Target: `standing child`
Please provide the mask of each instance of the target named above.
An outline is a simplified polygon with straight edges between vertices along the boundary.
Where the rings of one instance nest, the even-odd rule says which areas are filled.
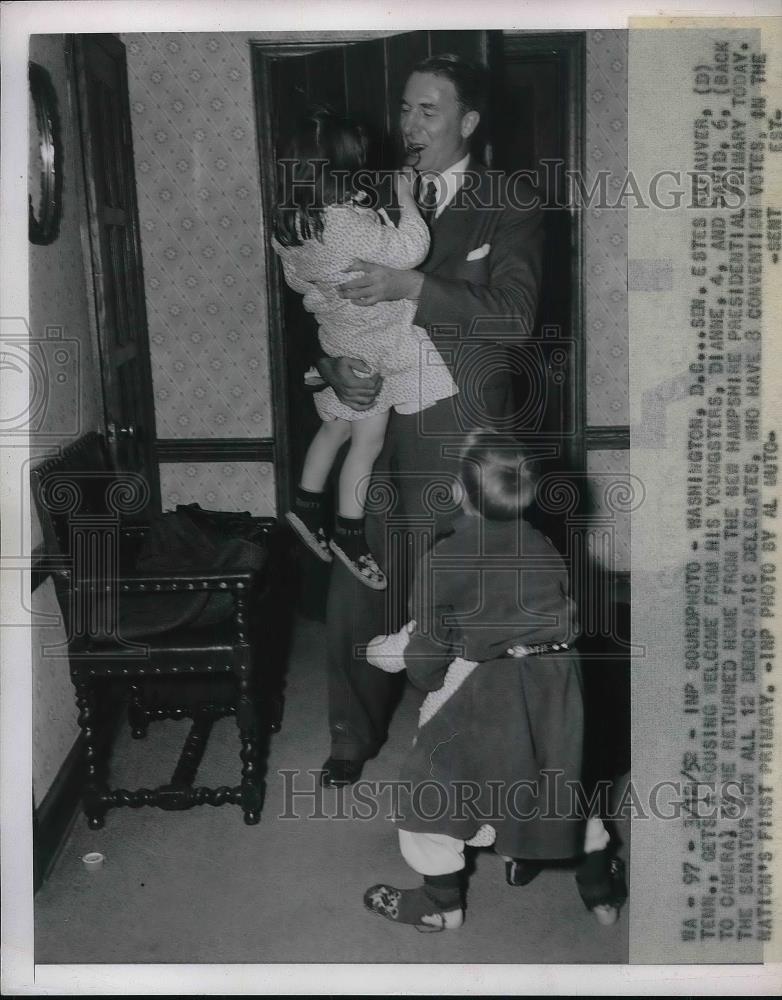
[[[506,860],[506,878],[511,884],[515,860],[569,859],[585,851],[601,851],[606,841],[569,809],[568,784],[580,779],[583,731],[582,689],[578,655],[571,645],[578,630],[564,562],[549,540],[521,516],[534,499],[534,481],[528,464],[516,444],[478,433],[471,435],[462,454],[461,482],[463,513],[452,534],[435,545],[427,575],[420,569],[410,609],[414,619],[396,635],[377,637],[368,646],[367,661],[389,672],[407,668],[410,681],[429,693],[421,706],[418,734],[403,766],[397,821],[400,849],[407,863],[425,879],[421,887],[403,890],[384,884],[372,886],[364,896],[365,905],[375,913],[423,931],[454,929],[463,924],[464,846],[493,846]],[[598,864],[591,863],[586,879],[603,887],[584,899],[590,909],[601,907],[618,914],[605,854]]]
[[[356,175],[366,166],[367,136],[361,126],[325,108],[311,112],[294,135],[287,159],[292,169],[278,196],[272,245],[280,257],[288,285],[304,295],[303,305],[318,320],[320,345],[327,355],[355,359],[355,375],[379,374],[384,381],[373,406],[358,412],[340,401],[331,387],[316,393],[315,402],[322,424],[306,454],[294,508],[286,517],[302,539],[320,558],[330,562],[332,550],[367,587],[384,589],[387,581],[365,541],[364,508],[371,470],[382,448],[391,407],[403,413],[415,413],[458,391],[449,371],[424,329],[412,325],[417,304],[406,299],[362,307],[339,295],[338,286],[352,276],[346,269],[354,258],[404,269],[414,268],[427,257],[430,236],[413,197],[410,176],[400,173],[395,180],[401,216],[396,228],[385,215],[365,205],[355,186]],[[338,511],[334,536],[329,542],[324,521],[323,495],[326,481],[341,446],[350,442],[339,480]]]

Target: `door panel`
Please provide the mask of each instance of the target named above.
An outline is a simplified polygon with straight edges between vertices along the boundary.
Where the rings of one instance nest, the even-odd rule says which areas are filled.
[[[154,451],[155,425],[142,266],[138,224],[124,45],[112,35],[83,35],[74,37],[73,53],[83,152],[95,310],[102,377],[107,438],[116,467],[141,473],[149,485],[151,509],[160,509],[158,474]]]
[[[344,110],[346,105],[345,88],[345,67],[344,48],[336,47],[313,52],[303,58],[306,68],[307,90],[309,103],[326,103],[338,110]]]
[[[553,470],[576,469],[582,465],[583,430],[575,400],[580,377],[580,346],[575,335],[573,303],[577,294],[571,265],[576,258],[575,221],[568,209],[552,207],[565,204],[564,170],[577,166],[571,160],[572,126],[569,109],[571,98],[567,71],[573,55],[565,43],[520,35],[506,40],[496,114],[503,127],[497,130],[495,165],[509,173],[518,170],[535,172],[539,183],[538,194],[547,206],[544,215],[545,233],[542,288],[530,358],[529,372],[517,380],[517,401],[529,396],[537,381],[545,393],[535,411],[529,414],[530,423],[518,430],[558,444],[560,451],[558,458],[550,463]]]
[[[471,61],[487,62],[487,32],[453,30],[429,31],[430,41],[430,54],[435,55],[445,53],[453,53]]]
[[[392,36],[386,40],[387,92],[387,103],[389,114],[388,128],[392,138],[396,139],[395,132],[401,99],[408,76],[416,64],[430,55],[428,32],[415,32],[407,34]]]
[[[386,95],[385,48],[383,38],[347,47],[345,51],[346,85],[346,110],[352,116],[366,124],[370,131],[371,139],[368,164],[371,169],[380,169],[390,156],[389,137],[389,109]]]
[[[269,106],[275,151],[282,149],[294,124],[304,112],[308,105],[306,72],[302,73],[303,62],[292,58],[273,60],[270,65],[270,89],[273,94],[284,95],[283,99],[270,101]]]

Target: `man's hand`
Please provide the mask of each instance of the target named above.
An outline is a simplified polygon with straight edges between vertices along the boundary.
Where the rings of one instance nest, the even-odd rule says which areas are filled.
[[[365,378],[355,374],[356,371],[370,373],[370,368],[363,360],[349,357],[335,357],[323,356],[315,365],[322,376],[334,390],[340,401],[354,410],[360,411],[369,409],[374,403],[382,385],[382,378],[377,374],[368,374]]]
[[[406,299],[415,300],[419,298],[424,278],[423,274],[415,270],[402,270],[383,265],[372,263],[359,259],[354,259],[345,271],[361,271],[363,274],[338,286],[340,296],[350,300],[360,306],[370,306],[382,301],[392,301]]]

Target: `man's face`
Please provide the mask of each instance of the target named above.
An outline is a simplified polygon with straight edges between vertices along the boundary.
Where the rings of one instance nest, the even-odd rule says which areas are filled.
[[[408,79],[402,100],[400,114],[400,130],[405,149],[405,163],[421,172],[433,171],[441,172],[463,158],[467,151],[467,140],[475,126],[472,122],[475,112],[462,116],[458,105],[455,87],[451,81],[443,77],[427,73],[414,72]]]

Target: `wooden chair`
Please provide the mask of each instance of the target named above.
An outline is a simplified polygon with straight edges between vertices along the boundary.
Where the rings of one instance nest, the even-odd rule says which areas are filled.
[[[84,751],[83,805],[90,829],[102,828],[108,808],[149,805],[174,811],[201,805],[240,804],[247,825],[260,820],[264,789],[260,758],[261,744],[275,724],[260,681],[273,604],[271,555],[276,523],[275,519],[240,517],[247,540],[262,546],[262,555],[253,568],[218,569],[214,563],[198,568],[145,571],[136,567],[139,549],[150,529],[144,518],[147,489],[141,477],[111,469],[104,439],[93,432],[31,470],[31,484],[42,527],[48,569],[52,572],[68,635],[68,654]],[[155,788],[109,788],[110,738],[103,738],[118,695],[126,701],[133,738],[143,738],[151,720],[190,717],[193,721],[170,782]],[[239,733],[241,769],[236,785],[215,787],[195,786],[196,773],[215,719],[230,714],[236,718]]]

